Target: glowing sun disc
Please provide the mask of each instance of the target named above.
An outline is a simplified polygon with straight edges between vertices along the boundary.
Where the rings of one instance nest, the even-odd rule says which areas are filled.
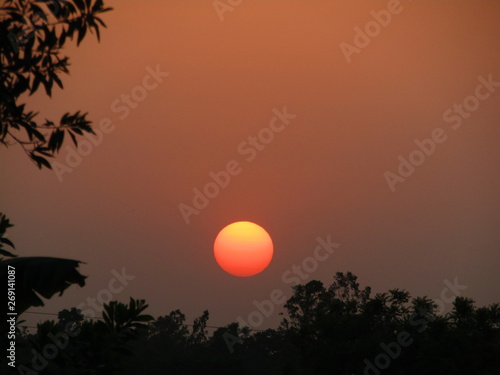
[[[216,237],[214,244],[214,255],[216,260],[220,267],[228,273],[235,276],[244,277],[252,276],[261,272],[268,266],[272,259],[273,253],[273,244],[270,236],[263,228],[256,224],[246,221],[239,221],[231,224],[223,228]]]

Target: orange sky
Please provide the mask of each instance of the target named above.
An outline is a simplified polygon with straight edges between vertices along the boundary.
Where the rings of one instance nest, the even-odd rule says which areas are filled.
[[[71,172],[57,176],[53,171],[38,171],[18,148],[1,149],[2,209],[15,225],[10,235],[21,255],[59,256],[86,261],[81,271],[89,276],[86,288],[73,287],[38,311],[55,312],[81,303],[107,286],[114,270],[124,269],[135,277],[115,299],[146,298],[154,316],[179,308],[191,319],[208,308],[212,325],[227,324],[256,310],[253,301],[267,299],[276,288],[290,295],[290,285],[282,281],[283,274],[312,255],[319,237],[330,237],[341,246],[308,277],[330,283],[335,272],[349,270],[358,275],[361,284],[382,291],[395,287],[408,289],[412,294],[438,298],[445,279],[457,279],[469,287],[463,294],[485,304],[499,301],[499,149],[500,88],[480,91],[489,94],[457,129],[443,119],[443,113],[476,92],[480,76],[500,83],[500,3],[493,1],[401,1],[397,14],[347,63],[339,44],[354,45],[355,27],[362,29],[375,18],[370,12],[388,8],[388,1],[349,1],[249,0],[223,14],[222,22],[210,1],[146,1],[116,0],[107,2],[116,9],[103,15],[109,29],[103,30],[101,44],[89,37],[78,47],[67,48],[71,74],[62,79],[66,89],[55,91],[52,100],[39,93],[26,101],[43,118],[57,118],[67,111],[87,110],[97,127],[102,118],[111,120],[111,128]],[[254,278],[236,278],[224,273],[213,260],[212,245],[218,230],[239,219],[253,221],[264,227],[273,238],[276,253],[268,269]],[[442,128],[446,138],[405,181],[390,189],[383,173],[397,173],[400,154],[406,159],[417,147],[415,141],[429,138],[436,128]],[[209,173],[223,171],[231,160],[241,169],[187,225],[178,204],[192,205],[193,189],[201,189],[212,180]],[[284,107],[295,116],[251,161],[237,148],[251,136],[257,136]],[[144,83],[149,68],[156,69],[170,73],[153,90],[135,89],[135,95],[148,95],[124,116],[122,97]],[[64,145],[57,161],[65,165],[68,151]],[[280,319],[275,313],[262,326],[273,326]]]

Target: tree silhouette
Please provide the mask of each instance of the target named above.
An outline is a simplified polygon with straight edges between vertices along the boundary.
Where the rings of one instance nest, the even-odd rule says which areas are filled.
[[[103,0],[5,0],[0,8],[0,143],[5,146],[17,143],[39,168],[51,166],[47,158],[53,157],[61,148],[66,133],[77,146],[77,138],[87,132],[93,133],[90,122],[86,119],[87,113],[76,112],[64,114],[58,124],[50,120],[39,123],[34,120],[37,114],[26,109],[26,105],[19,102],[23,94],[33,95],[42,84],[47,95],[51,96],[54,83],[62,89],[61,73],[68,73],[69,58],[62,55],[62,50],[68,40],[76,39],[77,46],[81,43],[88,31],[96,33],[98,40],[100,39],[99,27],[106,24],[97,16],[112,9],[104,6]],[[76,270],[80,261],[45,257],[30,257],[18,258],[5,248],[14,248],[14,244],[5,236],[6,229],[12,226],[6,216],[0,213],[0,255],[15,259],[0,258],[0,276],[6,281],[10,267],[16,269],[16,303],[15,310],[19,315],[31,306],[44,306],[37,294],[50,299],[57,291],[61,294],[71,283],[76,283],[83,287],[85,278]],[[0,331],[2,335],[7,327],[5,320],[1,320]],[[6,314],[8,306],[4,305],[1,311]]]
[[[62,50],[68,40],[75,39],[78,46],[89,32],[95,32],[100,40],[99,27],[106,24],[97,16],[112,9],[104,6],[103,0],[5,0],[0,10],[0,141],[5,147],[17,143],[39,168],[45,167],[52,168],[48,158],[53,157],[60,149],[67,134],[76,146],[77,138],[86,132],[93,133],[87,114],[79,111],[64,114],[58,122],[51,120],[36,122],[37,113],[28,110],[25,104],[20,104],[20,99],[23,94],[33,95],[42,84],[47,95],[51,97],[54,84],[62,88],[61,73],[68,73],[69,58],[62,55]]]
[[[48,321],[38,324],[37,334],[32,335],[28,334],[18,338],[17,361],[17,368],[13,369],[5,367],[13,373],[30,374],[65,375],[81,375],[85,374],[106,375],[120,374],[124,372],[130,357],[135,351],[132,344],[142,336],[147,330],[147,323],[153,318],[142,313],[148,307],[143,300],[130,299],[128,304],[113,301],[105,305],[101,321],[86,320],[77,309],[63,310],[58,315],[58,321]]]
[[[454,301],[452,311],[445,315],[438,315],[433,301],[426,297],[411,297],[407,291],[396,289],[372,295],[370,287],[360,288],[355,275],[348,273],[336,273],[332,285],[328,286],[317,280],[293,287],[293,295],[286,301],[283,320],[278,328],[241,335],[242,328],[236,322],[217,329],[211,336],[198,340],[192,340],[183,314],[177,310],[151,324],[149,333],[134,343],[137,356],[130,359],[124,374],[149,373],[188,374],[219,374],[223,373],[254,374],[289,374],[302,375],[319,374],[358,375],[448,374],[455,375],[464,374],[491,375],[500,373],[500,311],[498,303],[487,307],[476,308],[472,300],[460,297]],[[229,350],[226,334],[239,341]],[[405,345],[399,344],[403,336]]]
[[[233,322],[214,331],[211,336],[207,332],[209,315],[207,310],[189,326],[182,311],[176,310],[155,320],[143,313],[147,306],[144,301],[131,299],[128,305],[115,302],[105,303],[102,321],[90,321],[81,316],[76,309],[61,311],[58,322],[49,321],[39,324],[37,334],[21,337],[20,363],[28,365],[33,361],[33,350],[42,353],[47,344],[57,342],[66,344],[54,359],[48,360],[39,374],[172,374],[176,375],[237,373],[241,375],[264,374],[386,375],[449,374],[495,375],[500,371],[500,308],[498,304],[477,308],[471,299],[458,297],[454,300],[451,311],[444,315],[436,313],[436,305],[427,297],[411,297],[408,292],[397,289],[371,295],[370,287],[360,288],[356,276],[350,273],[337,273],[332,284],[328,287],[316,280],[294,287],[292,296],[286,302],[283,320],[278,328],[253,333]],[[79,333],[65,340],[61,335],[68,326]],[[238,343],[229,351],[226,335],[237,338]],[[398,344],[398,337],[405,336],[405,345]]]
[[[18,257],[5,249],[5,245],[14,249],[14,245],[9,239],[5,237],[7,229],[13,226],[4,214],[0,214],[0,254],[10,258],[0,258],[0,280],[11,280],[13,289],[15,290],[15,298],[9,301],[9,294],[6,292],[7,303],[4,303],[0,311],[4,317],[10,312],[15,312],[18,316],[31,307],[43,306],[44,304],[39,295],[49,300],[56,293],[63,294],[64,290],[72,284],[79,284],[82,288],[85,284],[85,277],[78,272],[77,268],[81,262],[75,260],[47,257]],[[4,336],[8,327],[7,321],[3,318],[0,324],[0,335]],[[15,275],[10,279],[8,278],[9,274]]]

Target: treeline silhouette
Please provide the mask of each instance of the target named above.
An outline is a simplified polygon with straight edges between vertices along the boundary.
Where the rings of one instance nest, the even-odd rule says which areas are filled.
[[[60,311],[57,321],[46,321],[38,325],[36,334],[21,333],[16,342],[16,370],[7,366],[13,373],[30,374],[233,374],[335,374],[341,375],[362,374],[374,375],[379,374],[459,374],[500,375],[500,306],[476,307],[473,300],[459,296],[455,299],[451,282],[449,293],[442,293],[444,303],[449,303],[449,313],[440,314],[441,305],[426,297],[412,298],[407,291],[396,289],[372,295],[370,287],[360,289],[356,276],[350,273],[337,273],[330,287],[317,280],[293,287],[293,295],[285,302],[282,320],[278,328],[255,332],[234,322],[209,333],[208,326],[209,314],[207,310],[189,326],[184,315],[179,309],[154,319],[145,313],[148,307],[144,300],[130,299],[128,305],[114,301],[105,306],[101,320],[85,320],[78,309]]]

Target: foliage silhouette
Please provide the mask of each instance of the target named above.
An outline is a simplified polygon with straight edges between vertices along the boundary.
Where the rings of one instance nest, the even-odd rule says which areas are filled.
[[[498,304],[477,308],[470,298],[456,297],[449,313],[442,315],[436,313],[437,306],[427,297],[411,297],[407,291],[396,289],[372,295],[370,287],[360,288],[356,276],[350,273],[337,273],[331,285],[327,287],[317,280],[293,287],[293,293],[284,306],[284,315],[280,325],[275,329],[253,332],[237,323],[231,323],[214,331],[211,336],[207,334],[208,310],[188,325],[182,311],[176,310],[155,320],[143,313],[147,306],[143,301],[131,300],[128,305],[112,302],[104,307],[103,321],[96,322],[83,319],[76,310],[60,312],[58,323],[48,322],[39,325],[37,334],[23,337],[23,353],[29,353],[25,361],[30,362],[30,349],[43,350],[43,346],[50,342],[49,331],[54,338],[69,322],[82,331],[77,336],[69,338],[68,345],[39,374],[183,374],[227,374],[235,372],[241,375],[252,374],[330,374],[334,375],[373,374],[444,374],[451,375],[472,374],[491,375],[498,374],[500,369],[500,308]],[[381,353],[390,361],[384,368],[373,367]],[[405,334],[407,346],[395,347],[401,334]],[[229,351],[228,336],[235,338],[237,343]]]
[[[14,267],[15,271],[15,281],[14,285],[15,291],[15,304],[4,303],[0,312],[5,317],[7,316],[8,308],[13,307],[18,316],[31,307],[41,306],[45,305],[38,295],[39,295],[49,300],[56,292],[60,295],[72,284],[77,284],[82,287],[85,285],[85,277],[78,272],[77,268],[81,262],[74,260],[60,258],[44,257],[19,257],[4,249],[5,245],[14,248],[14,244],[6,237],[6,229],[13,226],[4,214],[0,214],[0,254],[11,258],[10,259],[0,258],[0,280],[8,280],[8,270]],[[4,336],[8,327],[6,319],[2,319],[0,326],[0,335]],[[7,293],[4,294],[5,297],[9,302]]]
[[[69,58],[62,55],[61,51],[67,42],[76,38],[78,46],[89,32],[95,32],[100,40],[99,26],[106,27],[99,15],[112,9],[104,6],[103,0],[5,0],[0,11],[0,143],[6,146],[13,144],[19,144],[32,161],[40,168],[44,167],[51,168],[49,160],[60,150],[66,134],[77,145],[77,138],[85,133],[93,133],[90,122],[87,118],[87,113],[65,113],[58,123],[49,119],[39,123],[35,119],[37,113],[27,110],[25,104],[20,103],[21,95],[34,94],[42,84],[47,95],[51,97],[54,84],[63,89],[63,84],[60,78],[61,73],[68,73]]]
[[[39,123],[35,121],[36,113],[27,110],[25,104],[20,104],[21,96],[34,94],[42,84],[47,95],[51,96],[54,83],[62,89],[61,73],[68,73],[69,58],[60,54],[67,41],[75,38],[78,46],[89,32],[95,32],[99,41],[99,26],[106,27],[99,15],[110,10],[101,0],[4,0],[0,8],[0,143],[5,146],[18,143],[34,163],[40,168],[44,167],[51,168],[48,158],[52,157],[61,149],[66,133],[77,146],[77,138],[87,132],[92,134],[91,122],[86,119],[87,114],[79,112],[64,114],[58,124],[49,120]],[[71,283],[76,283],[83,287],[85,278],[76,270],[80,261],[45,257],[30,257],[18,258],[5,247],[14,249],[14,245],[5,235],[6,230],[12,226],[6,216],[0,213],[0,255],[13,258],[6,260],[0,257],[0,277],[6,281],[8,266],[16,267],[16,311],[19,315],[31,306],[42,306],[43,303],[36,293],[46,298],[51,298],[57,291],[61,294]],[[0,322],[0,333],[2,337],[7,327],[6,321]],[[7,305],[0,310],[5,316]]]
[[[60,311],[57,321],[46,321],[39,324],[36,335],[26,334],[18,339],[17,360],[18,365],[16,369],[9,369],[12,373],[61,375],[94,374],[110,375],[124,373],[127,360],[133,352],[131,343],[137,340],[146,331],[148,322],[154,318],[141,313],[149,306],[144,301],[131,298],[128,304],[120,303],[114,301],[104,305],[103,320],[97,321],[85,320],[79,311],[75,309]],[[47,351],[49,347],[58,348]]]

